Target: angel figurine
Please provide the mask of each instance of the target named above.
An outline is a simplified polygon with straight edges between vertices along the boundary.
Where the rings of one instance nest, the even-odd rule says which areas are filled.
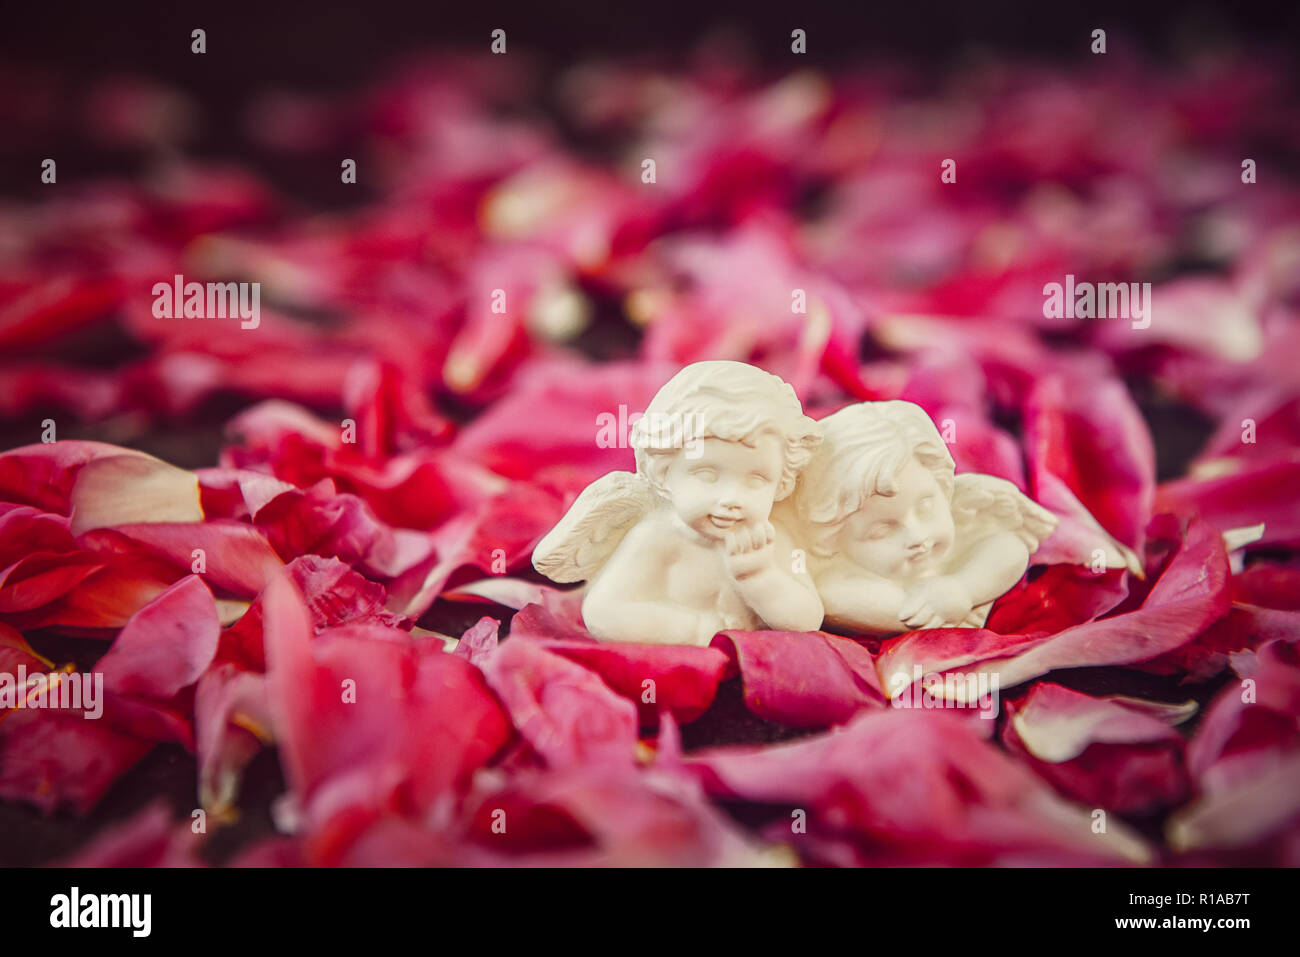
[[[706,645],[719,630],[731,629],[816,630],[822,623],[823,609],[810,575],[793,571],[793,540],[769,521],[774,502],[788,497],[822,437],[818,424],[805,415],[792,387],[773,374],[736,361],[703,361],[686,366],[661,388],[631,432],[636,472],[611,472],[588,486],[534,552],[534,567],[555,582],[588,581],[581,612],[588,630],[599,640]]]
[[[856,403],[821,420],[824,441],[801,476],[790,502],[781,507],[787,521],[797,524],[808,544],[809,568],[825,608],[827,624],[855,633],[885,636],[923,627],[983,627],[993,601],[1012,587],[1025,572],[1032,554],[1057,525],[1058,519],[1005,480],[984,474],[955,474],[955,464],[931,418],[918,406],[904,400]]]

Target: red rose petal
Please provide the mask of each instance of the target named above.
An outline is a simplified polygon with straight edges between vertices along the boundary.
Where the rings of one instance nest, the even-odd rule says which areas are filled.
[[[1187,719],[1196,708],[1192,701],[1181,707],[1167,706],[1158,718],[1145,703],[1119,697],[1096,699],[1049,682],[1036,684],[1022,701],[1005,703],[1008,719],[1002,728],[1002,741],[1013,753],[1023,755],[1031,768],[1065,796],[1087,806],[1104,808],[1122,813],[1143,814],[1184,801],[1190,789],[1182,757],[1184,739],[1169,725]]]
[[[850,639],[818,632],[804,633],[773,631],[729,631],[714,639],[715,647],[721,642],[731,643],[743,683],[746,706],[759,717],[796,728],[820,728],[845,723],[862,709],[883,707],[885,702],[871,654],[861,645]]]
[[[505,642],[482,666],[488,684],[502,701],[516,730],[551,767],[631,763],[637,741],[637,712],[632,703],[612,690],[596,674],[533,642],[516,639]]]
[[[1015,646],[1015,636],[1000,636],[993,645],[982,646],[979,638],[966,639],[977,647],[954,661],[928,662],[925,670],[940,670],[970,663],[972,654],[985,660],[974,669],[976,673],[998,674],[1004,688],[1060,668],[1129,664],[1146,661],[1186,644],[1229,611],[1227,559],[1221,536],[1202,521],[1192,520],[1177,552],[1137,609],[1069,628],[1051,637],[1025,640],[1031,647],[1008,656],[997,644]],[[881,660],[896,673],[899,665],[882,653]],[[1000,652],[1004,656],[988,660]]]
[[[1106,554],[1108,567],[1133,566],[1131,555],[1115,545],[1141,550],[1143,530],[1151,514],[1155,483],[1154,449],[1145,423],[1122,383],[1086,372],[1048,376],[1039,382],[1026,400],[1026,443],[1031,485],[1036,501],[1060,515],[1062,523],[1035,556],[1034,561],[1049,563],[1066,562],[1089,565],[1097,548]]]
[[[126,524],[107,529],[97,529],[83,534],[77,541],[92,556],[99,553],[130,553],[132,545],[149,551],[185,571],[199,574],[214,587],[248,599],[259,593],[283,564],[260,531],[245,524],[221,520],[203,522]]]
[[[963,721],[947,714],[889,709],[869,712],[830,733],[778,746],[709,749],[686,758],[685,765],[698,773],[710,793],[719,797],[788,806],[804,811],[807,833],[850,845],[858,862],[967,865],[1018,864],[1097,864],[1147,861],[1151,853],[1143,842],[1112,821],[1106,836],[1092,833],[1087,812],[1059,800],[1027,770],[975,735]],[[792,829],[788,842],[798,850],[800,834]]]
[[[311,832],[311,858],[323,863],[334,859],[385,807],[419,816],[466,785],[472,771],[494,756],[510,734],[507,720],[475,667],[437,647],[420,647],[399,631],[389,641],[325,633],[312,641],[309,614],[292,583],[277,579],[263,597],[268,671],[268,690],[275,735],[292,792],[303,812],[302,824]]]
[[[81,816],[88,813],[115,782],[153,747],[153,742],[113,730],[100,721],[86,720],[79,714],[40,710],[20,710],[9,713],[0,724],[0,798],[31,803],[47,813],[66,806]]]
[[[197,855],[202,837],[195,834],[189,821],[175,822],[165,802],[158,801],[124,821],[114,824],[88,842],[86,846],[59,863],[59,867],[90,868],[192,867],[203,866]]]
[[[216,651],[220,628],[212,594],[198,576],[191,575],[176,583],[136,613],[120,632],[96,667],[103,674],[106,689],[118,693],[166,699],[196,682],[211,662]]]

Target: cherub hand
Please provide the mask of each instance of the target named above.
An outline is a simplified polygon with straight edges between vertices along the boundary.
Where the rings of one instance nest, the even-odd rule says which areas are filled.
[[[740,525],[727,532],[724,547],[724,562],[729,575],[738,580],[748,578],[773,565],[775,528],[768,520],[754,525]]]
[[[972,612],[973,602],[968,590],[959,580],[950,576],[938,576],[922,580],[909,589],[899,609],[899,619],[912,629],[917,629],[959,625]]]

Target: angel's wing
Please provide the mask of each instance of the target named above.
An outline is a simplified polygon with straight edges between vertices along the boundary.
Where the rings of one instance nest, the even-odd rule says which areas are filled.
[[[1012,532],[1023,542],[1032,554],[1060,523],[1055,515],[1026,496],[1012,482],[989,475],[971,473],[956,476],[952,506],[957,541],[972,544],[994,532]]]
[[[572,582],[589,580],[605,563],[630,529],[654,507],[657,498],[646,480],[636,473],[615,470],[585,488],[562,519],[536,546],[533,555],[534,568],[555,582]]]

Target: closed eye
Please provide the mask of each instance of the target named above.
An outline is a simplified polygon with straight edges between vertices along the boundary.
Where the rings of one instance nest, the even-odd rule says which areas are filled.
[[[891,521],[874,523],[868,530],[867,536],[869,539],[876,540],[884,538],[893,533],[898,523]]]
[[[711,467],[699,467],[701,468],[692,469],[690,473],[693,476],[705,482],[713,482],[717,480],[718,474],[717,470]]]
[[[767,474],[759,472],[752,472],[748,477],[751,485],[757,487],[761,487],[762,485],[769,484],[772,480]]]

